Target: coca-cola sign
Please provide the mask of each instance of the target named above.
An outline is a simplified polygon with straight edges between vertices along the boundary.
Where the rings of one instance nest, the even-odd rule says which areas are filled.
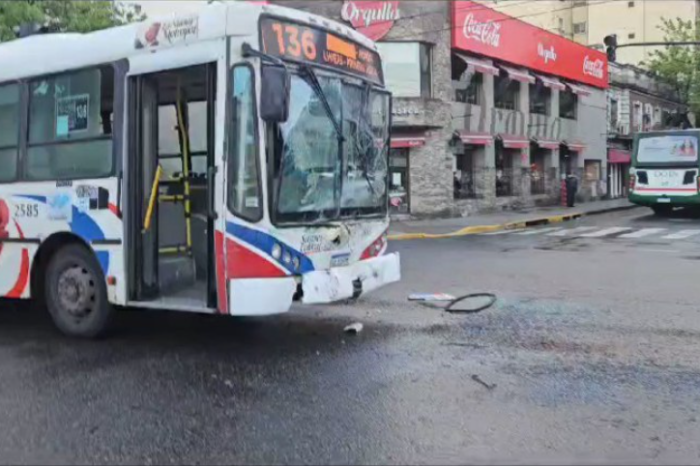
[[[467,0],[451,1],[452,13],[452,45],[454,49],[485,56],[534,71],[545,73],[600,88],[608,88],[607,56],[603,52],[592,49],[513,17],[487,7],[483,3]]]
[[[400,19],[399,1],[372,1],[346,0],[343,4],[341,11],[341,16],[343,20],[347,21],[359,32],[376,41],[385,36],[392,28],[396,20]]]
[[[465,38],[477,41],[483,44],[489,45],[496,48],[500,46],[500,34],[501,24],[490,21],[480,21],[475,18],[474,14],[470,13],[465,17],[462,28],[462,31]]]
[[[583,68],[583,73],[587,75],[592,76],[599,79],[602,79],[604,75],[605,62],[601,59],[591,59],[587,54],[584,59]]]

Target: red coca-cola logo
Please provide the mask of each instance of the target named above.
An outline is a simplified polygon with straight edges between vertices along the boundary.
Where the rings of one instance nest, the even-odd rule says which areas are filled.
[[[465,18],[462,27],[463,34],[466,39],[471,39],[486,45],[497,48],[500,46],[501,38],[501,24],[491,20],[481,21],[475,18],[474,14],[470,13]]]
[[[594,77],[599,79],[603,79],[604,75],[604,68],[605,64],[602,59],[591,59],[587,54],[584,59],[583,68],[583,73]]]
[[[342,19],[349,22],[357,31],[376,41],[385,36],[392,28],[396,20],[400,19],[399,1],[370,1],[346,0],[342,6],[341,15]]]

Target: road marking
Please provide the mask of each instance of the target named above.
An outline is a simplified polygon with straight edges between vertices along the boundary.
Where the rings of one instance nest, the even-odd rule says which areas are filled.
[[[501,235],[513,233],[523,231],[524,229],[520,228],[522,229],[509,229],[492,232],[485,233],[481,233],[478,235],[488,236]]]
[[[693,236],[700,235],[700,230],[695,229],[693,230],[682,230],[676,233],[675,233],[662,237],[662,239],[684,239],[689,238]]]
[[[534,235],[547,233],[561,230],[563,228],[559,227],[555,227],[551,228],[547,228],[530,230],[514,233],[517,235]]]
[[[618,238],[622,238],[631,239],[641,238],[649,236],[660,233],[667,230],[666,228],[645,228],[634,232],[625,234],[618,236]]]
[[[681,252],[678,250],[673,250],[655,249],[641,248],[637,248],[639,249],[635,249],[635,251],[642,252],[664,253],[674,253]]]
[[[583,232],[597,229],[597,227],[578,227],[576,228],[559,231],[547,234],[547,236],[554,236],[558,237],[569,236],[573,236]]]
[[[612,235],[626,231],[633,230],[628,227],[611,227],[595,232],[578,235],[581,237],[590,238],[594,238],[607,236]]]

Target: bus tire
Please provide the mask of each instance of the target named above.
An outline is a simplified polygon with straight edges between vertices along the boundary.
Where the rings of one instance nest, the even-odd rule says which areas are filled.
[[[102,270],[93,253],[80,244],[70,244],[59,249],[49,261],[46,272],[45,291],[46,305],[56,327],[64,334],[73,337],[92,339],[103,336],[110,326],[114,315],[114,309],[108,301],[105,280]]]
[[[672,213],[673,209],[671,206],[665,205],[657,205],[651,207],[655,215],[664,217],[668,216]]]

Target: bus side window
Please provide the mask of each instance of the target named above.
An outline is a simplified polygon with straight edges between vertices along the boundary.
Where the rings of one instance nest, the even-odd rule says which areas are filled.
[[[112,67],[105,66],[36,79],[29,84],[29,135],[25,174],[29,180],[48,180],[107,177],[113,173],[112,127],[114,91],[114,73]]]
[[[19,87],[16,83],[11,85],[0,86],[0,183],[4,182],[15,181],[17,174],[18,147],[19,127]]]
[[[263,213],[258,154],[257,117],[256,111],[253,68],[246,65],[238,65],[233,68],[231,112],[231,121],[229,137],[228,172],[229,186],[228,205],[232,212],[249,221],[260,221]]]

